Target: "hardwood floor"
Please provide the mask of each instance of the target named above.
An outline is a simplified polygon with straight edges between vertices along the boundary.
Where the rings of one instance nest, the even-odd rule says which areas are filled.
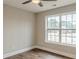
[[[18,54],[17,55],[6,58],[4,59],[72,59],[67,57],[66,57],[52,53],[38,49],[33,49],[33,50],[26,52]]]

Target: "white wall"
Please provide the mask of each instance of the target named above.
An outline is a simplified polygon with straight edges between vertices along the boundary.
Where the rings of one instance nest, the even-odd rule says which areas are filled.
[[[4,51],[4,54],[11,53],[11,52],[20,50],[26,48],[30,47],[34,44],[34,40],[35,36],[34,37],[35,31],[34,33],[35,29],[35,17],[34,13],[33,13],[26,11],[13,7],[6,5],[4,5],[4,16],[3,14],[4,18],[3,16],[4,20],[3,18],[4,26],[3,24],[4,30],[3,29],[4,33],[4,36],[3,34],[4,38],[3,40],[4,44],[4,49],[3,47]]]
[[[75,8],[75,4],[74,4],[67,6],[58,8],[43,12],[36,14],[36,15],[33,13],[26,11],[13,7],[6,5],[4,5],[4,13],[3,17],[4,15],[3,19],[4,17],[3,23],[4,21],[4,26],[3,24],[4,30],[3,30],[4,32],[4,36],[3,34],[4,38],[4,41],[3,39],[4,45],[4,54],[5,54],[16,51],[26,48],[31,47],[34,45],[45,47],[50,49],[55,50],[62,52],[65,52],[66,53],[75,55],[75,49],[74,47],[70,47],[61,45],[53,44],[49,44],[44,42],[45,40],[45,25],[44,27],[45,23],[45,16],[50,15],[57,14],[65,12],[75,11],[76,7]]]
[[[36,36],[37,34],[36,38],[36,42],[38,43],[35,43],[39,46],[45,47],[50,49],[62,52],[69,54],[71,54],[75,55],[76,51],[75,47],[64,46],[62,45],[55,44],[51,43],[53,44],[47,43],[45,43],[45,16],[50,15],[52,15],[66,12],[75,11],[76,9],[76,8],[75,4],[70,5],[66,6],[65,6],[58,8],[50,10],[43,12],[37,14],[37,23],[36,21],[37,25],[37,32]]]

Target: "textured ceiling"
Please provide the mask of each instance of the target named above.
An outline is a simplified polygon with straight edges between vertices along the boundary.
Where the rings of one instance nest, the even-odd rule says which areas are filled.
[[[76,0],[62,0],[52,1],[50,2],[48,1],[49,2],[45,1],[43,2],[42,0],[42,2],[44,6],[42,7],[38,6],[37,4],[31,3],[30,3],[23,5],[22,2],[27,1],[29,0],[3,0],[4,4],[10,5],[18,8],[26,10],[37,13],[38,12],[40,12],[48,10],[59,7],[71,4],[76,3]],[[56,4],[56,6],[52,6],[55,4]]]

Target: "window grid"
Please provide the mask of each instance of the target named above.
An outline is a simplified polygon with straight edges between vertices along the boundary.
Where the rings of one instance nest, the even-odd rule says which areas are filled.
[[[75,41],[73,40],[74,38],[73,37],[74,35],[72,33],[67,33],[67,32],[64,34],[65,36],[62,36],[63,34],[62,34],[62,31],[69,31],[70,30],[71,31],[77,30],[73,28],[69,29],[69,28],[62,28],[62,16],[59,16],[59,28],[54,28],[52,29],[52,28],[49,28],[47,30],[48,33],[50,31],[51,34],[51,31],[53,31],[53,35],[50,34],[50,35],[47,36],[48,39],[48,42],[50,40],[50,41],[54,41],[54,42],[60,42],[60,43],[63,43],[62,40],[65,40],[65,42],[64,43],[66,43],[66,44],[75,44]],[[65,22],[66,22],[66,27],[68,27],[68,21],[72,22],[73,23],[74,21],[73,21],[73,14],[71,15],[71,21],[67,19],[67,17],[68,15],[66,15],[66,19]],[[58,31],[59,33],[58,35],[56,35],[56,31]],[[54,23],[56,27],[56,21]],[[47,20],[47,25],[48,25],[48,20]],[[53,26],[53,23],[50,25]],[[70,27],[72,24],[69,24]],[[69,42],[68,39],[70,40],[70,43]],[[70,36],[67,35],[70,34]],[[64,37],[65,39],[62,39]],[[56,18],[55,16],[54,18]],[[57,40],[57,38],[59,39]],[[58,37],[56,38],[56,37]],[[55,19],[56,20],[56,19]],[[70,39],[69,39],[70,38]],[[71,40],[70,40],[71,39]]]

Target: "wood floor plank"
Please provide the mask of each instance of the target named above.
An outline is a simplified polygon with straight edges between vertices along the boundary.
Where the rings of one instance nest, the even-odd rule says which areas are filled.
[[[38,49],[33,49],[33,50],[26,52],[18,54],[17,55],[6,58],[4,59],[72,59],[67,57],[66,57],[52,53]]]

